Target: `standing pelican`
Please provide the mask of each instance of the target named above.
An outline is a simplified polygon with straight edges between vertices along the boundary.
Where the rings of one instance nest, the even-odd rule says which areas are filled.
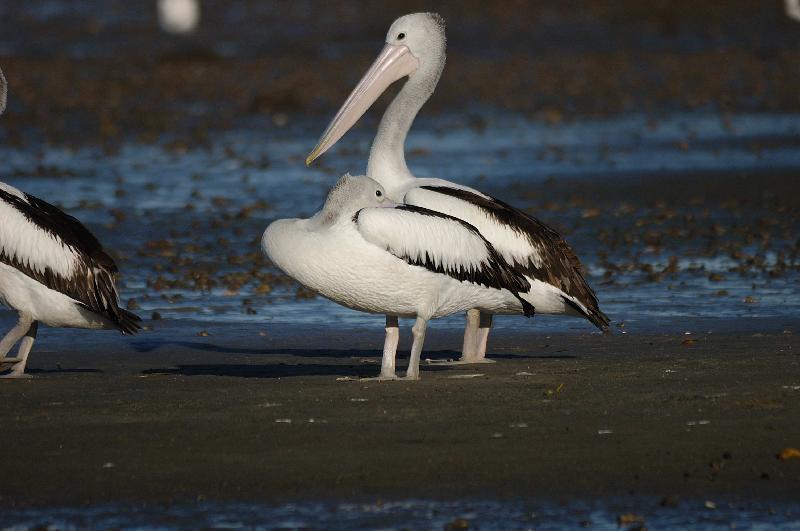
[[[445,214],[414,206],[398,205],[387,199],[384,187],[368,177],[344,175],[330,192],[321,210],[310,219],[281,219],[269,225],[262,237],[262,249],[275,265],[307,287],[338,303],[356,310],[387,315],[387,334],[379,380],[396,379],[395,356],[399,337],[397,325],[398,317],[416,318],[412,331],[414,337],[406,379],[419,379],[419,362],[428,320],[475,308],[491,313],[522,313],[532,316],[533,308],[520,296],[531,288],[528,280],[510,266],[485,238],[471,225]]]
[[[18,324],[0,341],[0,378],[18,378],[24,376],[27,360],[37,334],[39,322],[56,327],[99,328],[115,328],[126,334],[137,333],[141,319],[120,307],[115,283],[117,268],[112,258],[104,252],[99,242],[79,221],[46,202],[0,182],[0,302],[16,310],[19,316]],[[0,115],[5,109],[7,90],[6,80],[0,70]],[[8,352],[19,342],[20,346],[16,357],[7,357]]]
[[[408,169],[404,155],[405,138],[418,112],[434,91],[445,65],[445,24],[439,14],[417,13],[400,17],[390,27],[384,48],[335,116],[306,161],[308,165],[336,143],[391,84],[405,77],[409,78],[384,113],[370,151],[367,175],[383,185],[390,199],[447,214],[462,220],[477,228],[507,262],[528,279],[532,289],[522,295],[539,313],[583,316],[603,331],[607,329],[609,319],[600,311],[596,296],[583,277],[581,264],[569,246],[555,231],[533,217],[497,199],[465,186],[439,179],[415,177]],[[485,361],[486,346],[494,312],[480,312],[472,308],[467,315],[461,362],[469,363]]]

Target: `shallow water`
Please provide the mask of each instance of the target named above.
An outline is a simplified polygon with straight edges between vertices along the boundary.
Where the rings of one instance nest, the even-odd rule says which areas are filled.
[[[800,115],[689,113],[657,119],[641,115],[548,124],[485,108],[470,117],[448,114],[421,120],[408,140],[409,165],[419,175],[432,175],[474,186],[529,211],[562,232],[580,256],[606,313],[627,331],[693,331],[697,322],[751,320],[768,323],[779,332],[800,310],[797,238],[800,225],[795,204],[731,191],[733,205],[714,198],[701,184],[712,175],[719,188],[745,172],[755,179],[800,171]],[[209,146],[176,146],[167,139],[152,145],[130,141],[110,152],[92,147],[72,149],[31,143],[22,148],[0,147],[4,181],[58,204],[90,226],[119,259],[123,273],[122,298],[146,317],[157,311],[163,318],[217,321],[373,324],[381,318],[357,313],[305,292],[260,257],[259,236],[275,218],[308,216],[317,210],[329,188],[344,171],[363,172],[374,122],[356,129],[339,147],[310,169],[302,161],[324,123],[285,115],[278,125],[270,120],[245,121],[230,130],[213,134]],[[536,318],[534,326],[544,331],[593,330],[581,320]],[[671,199],[670,177],[695,176],[699,191]],[[499,327],[529,326],[522,317],[498,318]],[[462,317],[454,316],[435,326],[461,326]]]
[[[566,529],[586,528],[608,530],[648,528],[713,530],[718,529],[800,529],[800,505],[795,503],[731,502],[716,502],[709,500],[676,500],[677,506],[661,506],[658,499],[640,498],[565,502],[525,501],[451,501],[413,500],[392,502],[360,503],[311,502],[271,505],[235,502],[205,502],[166,506],[139,506],[109,505],[92,507],[19,510],[0,509],[4,529],[76,529],[95,528],[134,529],[355,529]]]

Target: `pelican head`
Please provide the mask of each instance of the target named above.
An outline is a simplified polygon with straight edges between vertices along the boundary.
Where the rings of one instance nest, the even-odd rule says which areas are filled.
[[[418,70],[426,72],[441,70],[446,47],[445,24],[444,19],[436,13],[416,13],[403,16],[394,21],[387,33],[386,46],[403,47],[418,61],[417,69],[408,75],[416,74]]]
[[[444,67],[446,42],[444,20],[436,13],[416,13],[399,17],[391,26],[386,37],[386,45],[339,110],[306,160],[307,166],[334,145],[355,123],[390,85],[401,78],[408,77],[410,81],[420,82],[421,96],[427,99],[433,91]]]
[[[321,212],[322,222],[326,224],[330,224],[345,216],[350,217],[363,208],[375,207],[390,208],[397,205],[387,198],[384,188],[376,181],[366,176],[353,176],[348,173],[341,177],[329,192]]]
[[[2,69],[0,69],[0,115],[2,115],[6,107],[7,99],[7,82],[3,74]]]

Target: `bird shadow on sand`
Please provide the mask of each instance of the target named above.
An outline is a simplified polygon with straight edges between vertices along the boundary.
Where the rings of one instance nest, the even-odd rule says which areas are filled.
[[[491,360],[498,360],[505,359],[509,360],[530,359],[546,360],[550,359],[555,360],[576,359],[580,356],[569,354],[557,354],[487,354],[487,358]]]
[[[170,367],[148,369],[141,372],[145,375],[218,376],[249,378],[280,378],[314,376],[350,377],[354,379],[378,376],[382,351],[372,350],[294,349],[257,350],[258,355],[277,357],[274,363],[217,363],[177,364]],[[449,360],[456,359],[460,356],[459,352],[448,350],[427,352],[423,358],[433,360]],[[292,357],[304,357],[340,359],[349,359],[351,362],[329,363],[293,363]],[[571,355],[530,356],[520,355],[496,355],[490,357],[496,359],[518,359],[522,358],[549,359],[574,359]],[[423,361],[421,368],[423,372],[451,371],[455,367],[444,365],[429,365]],[[398,374],[404,374],[409,353],[400,351],[397,358]],[[242,353],[237,349],[214,348],[210,350],[216,353]]]
[[[137,340],[129,342],[136,351],[141,353],[152,352],[162,348],[177,347],[187,350],[196,350],[219,353],[232,354],[257,355],[262,355],[270,353],[267,349],[236,346],[224,346],[206,342],[179,341],[159,340]]]
[[[134,349],[138,352],[151,352],[161,349],[177,348],[181,351],[188,353],[199,351],[210,353],[228,355],[279,356],[285,356],[315,358],[378,358],[382,357],[382,351],[377,349],[345,349],[323,348],[255,348],[243,346],[222,345],[206,342],[176,341],[143,341],[132,343]],[[453,351],[443,351],[435,353],[445,357],[459,354]],[[398,350],[398,358],[408,357],[408,351]]]
[[[177,347],[189,351],[201,351],[213,353],[270,356],[284,356],[322,358],[378,358],[382,357],[382,351],[377,349],[366,349],[274,348],[256,348],[240,346],[222,345],[206,342],[146,340],[132,342],[133,348],[138,352],[151,352],[162,348]],[[488,354],[488,358],[497,360],[504,359],[577,359],[576,355],[557,353],[550,354]],[[455,360],[461,356],[461,352],[452,350],[423,351],[423,359],[428,358],[435,360]],[[398,359],[408,358],[408,351],[398,351]]]
[[[42,369],[26,368],[26,373],[33,375],[45,375],[68,374],[90,374],[94,373],[101,374],[105,371],[99,369],[87,368],[69,368],[63,369],[59,368],[55,369]]]
[[[143,370],[142,374],[150,376],[167,375],[194,376],[213,376],[251,378],[280,378],[318,376],[350,377],[356,381],[360,378],[364,378],[377,376],[380,370],[379,364],[340,365],[312,363],[308,364],[285,364],[281,363],[264,365],[236,364],[181,364],[173,367]],[[447,370],[443,367],[422,367],[423,372]],[[406,366],[401,362],[398,368],[398,374],[403,375]]]

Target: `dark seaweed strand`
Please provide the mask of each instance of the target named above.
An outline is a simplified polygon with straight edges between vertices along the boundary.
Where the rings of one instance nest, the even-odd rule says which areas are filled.
[[[7,99],[7,82],[1,69],[0,70],[0,115],[2,115],[6,107]]]
[[[537,267],[531,260],[524,264],[519,264],[520,271],[529,277],[551,284],[582,303],[587,308],[588,312],[573,304],[569,305],[576,309],[601,330],[608,330],[609,319],[600,309],[596,295],[583,276],[583,268],[580,261],[566,241],[554,230],[534,217],[513,207],[502,201],[495,198],[486,198],[472,192],[455,188],[435,186],[422,186],[421,188],[466,201],[482,209],[498,222],[509,227],[518,234],[525,235],[533,245],[539,249],[542,255],[542,267]]]
[[[430,271],[449,276],[460,281],[466,281],[492,288],[509,290],[521,302],[525,316],[534,316],[535,310],[531,304],[520,297],[519,293],[530,291],[530,283],[520,274],[514,270],[474,226],[457,218],[435,211],[421,207],[406,205],[398,205],[395,209],[455,221],[481,239],[486,247],[489,255],[488,261],[482,261],[479,267],[474,269],[469,269],[459,265],[458,268],[444,267],[441,263],[437,265],[432,257],[426,251],[424,260],[417,257],[398,256],[410,264],[423,267]]]
[[[25,193],[26,200],[0,189],[0,199],[18,210],[31,222],[44,231],[56,236],[66,245],[77,251],[76,269],[71,279],[60,276],[47,266],[44,271],[40,271],[10,256],[0,249],[0,262],[15,268],[24,274],[48,287],[74,299],[87,309],[107,318],[126,334],[136,333],[140,328],[141,319],[134,314],[119,307],[119,299],[115,284],[118,270],[112,258],[104,252],[100,243],[78,220],[52,205]]]

